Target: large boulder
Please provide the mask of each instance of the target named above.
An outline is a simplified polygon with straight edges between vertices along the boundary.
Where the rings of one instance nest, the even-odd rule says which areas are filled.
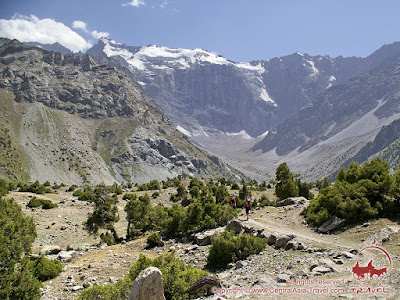
[[[243,229],[244,231],[244,227],[242,223],[239,219],[233,219],[227,224],[226,229],[227,230],[235,232],[235,234],[238,234],[242,232]]]
[[[197,245],[202,246],[211,245],[211,240],[213,236],[222,232],[225,230],[225,227],[221,227],[215,229],[203,231],[195,234],[194,237],[194,241]]]
[[[154,267],[149,267],[141,272],[137,277],[134,282],[129,298],[129,300],[165,300],[163,287],[162,280],[162,276],[161,272],[158,268]]]
[[[220,280],[215,276],[210,274],[208,274],[203,276],[193,283],[189,289],[190,299],[196,299],[204,296],[208,296],[213,294],[213,288],[221,288]]]
[[[289,241],[290,241],[295,237],[292,235],[285,235],[277,237],[277,238],[275,242],[275,247],[278,248],[285,248]]]
[[[345,222],[345,220],[337,217],[335,216],[332,217],[332,218],[321,225],[318,229],[319,232],[323,233],[327,233],[335,230],[342,226]]]
[[[280,201],[276,203],[276,207],[278,207],[292,205],[298,204],[299,205],[305,204],[310,201],[304,197],[300,196],[302,197],[290,197]]]

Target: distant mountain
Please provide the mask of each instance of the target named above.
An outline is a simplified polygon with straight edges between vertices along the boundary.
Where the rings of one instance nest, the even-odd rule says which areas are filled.
[[[113,65],[123,70],[138,81],[146,91],[172,119],[176,126],[196,138],[200,134],[211,134],[216,130],[222,132],[235,133],[243,131],[253,137],[261,135],[295,113],[327,88],[369,71],[400,51],[400,43],[383,47],[367,58],[331,58],[327,56],[313,56],[297,53],[289,56],[276,58],[269,60],[240,63],[233,62],[223,57],[201,49],[173,49],[155,46],[135,47],[118,43],[112,40],[102,38],[88,53],[94,55],[96,62]]]
[[[66,54],[74,53],[71,50],[63,46],[59,43],[57,42],[53,44],[44,44],[36,42],[25,42],[24,44],[31,46],[36,46],[43,49],[48,51],[59,52],[65,55]]]
[[[194,145],[187,137],[175,129],[167,116],[154,107],[137,83],[132,82],[124,73],[110,66],[96,64],[90,55],[80,56],[46,51],[37,47],[23,45],[15,40],[0,39],[0,123],[0,141],[5,147],[0,148],[0,177],[80,184],[80,183],[147,182],[153,179],[161,180],[179,175],[206,177],[211,176],[234,176],[239,174],[220,160]]]
[[[367,143],[372,141],[382,126],[387,125],[396,118],[397,65],[396,60],[400,53],[400,42],[385,45],[366,58],[317,56],[298,53],[268,60],[238,63],[201,49],[173,49],[155,46],[129,46],[107,39],[102,39],[89,51],[97,62],[114,66],[124,71],[131,79],[136,80],[166,114],[170,116],[175,126],[182,132],[191,137],[206,149],[228,160],[242,170],[246,170],[256,176],[273,173],[276,166],[283,161],[289,161],[296,171],[314,180],[330,174],[348,159],[354,156]],[[243,147],[252,147],[252,153]]]

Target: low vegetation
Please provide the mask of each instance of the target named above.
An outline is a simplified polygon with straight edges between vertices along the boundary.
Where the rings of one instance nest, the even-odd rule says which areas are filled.
[[[383,216],[396,216],[400,206],[399,199],[400,201],[400,169],[392,177],[389,173],[389,164],[377,158],[361,166],[355,162],[351,163],[348,169],[344,168],[340,169],[336,177],[336,181],[334,185],[321,189],[319,196],[312,200],[306,211],[306,216],[309,222],[318,226],[335,216],[345,219],[349,223],[354,223],[373,218]]]
[[[110,300],[127,299],[134,281],[141,271],[151,266],[158,267],[163,275],[164,296],[168,300],[178,300],[189,299],[189,294],[188,292],[191,284],[207,273],[207,272],[186,264],[174,256],[174,253],[167,253],[152,259],[142,254],[139,257],[132,266],[128,275],[114,283],[100,286],[95,286],[83,291],[79,298],[80,300],[99,299]]]
[[[262,238],[256,237],[253,235],[248,234],[236,235],[230,231],[224,231],[221,235],[213,238],[210,250],[207,259],[209,267],[214,268],[225,268],[229,263],[238,261],[244,259],[253,254],[257,254],[264,250],[267,244],[267,240]]]

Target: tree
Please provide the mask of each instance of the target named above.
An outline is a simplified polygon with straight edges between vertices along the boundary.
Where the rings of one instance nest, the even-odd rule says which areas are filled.
[[[115,241],[118,242],[120,239],[114,227],[114,223],[118,222],[119,218],[118,209],[116,204],[118,200],[116,197],[110,197],[106,192],[105,186],[102,186],[93,197],[92,200],[94,204],[93,212],[89,214],[88,218],[86,222],[86,228],[89,232],[93,234],[97,234],[100,228],[110,230]]]
[[[39,289],[41,285],[39,281],[34,277],[29,267],[29,256],[32,244],[36,237],[36,230],[34,222],[32,218],[25,215],[18,204],[11,199],[0,198],[0,299],[39,299],[41,295]]]
[[[150,224],[151,201],[149,196],[146,192],[146,195],[140,196],[138,200],[136,194],[126,205],[124,209],[127,214],[128,227],[127,228],[127,236],[128,238],[132,236],[132,229],[145,232],[148,228]]]
[[[289,167],[287,165],[285,161],[284,163],[280,164],[276,170],[276,176],[275,180],[276,182],[275,189],[275,193],[277,197],[281,200],[298,195],[298,187],[294,179],[294,175],[290,171]]]

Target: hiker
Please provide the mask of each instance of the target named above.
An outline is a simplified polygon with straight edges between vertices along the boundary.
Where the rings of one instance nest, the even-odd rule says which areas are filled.
[[[236,209],[236,199],[232,196],[234,195],[232,195],[229,201],[229,205],[234,209]]]
[[[245,199],[245,203],[243,204],[245,204],[245,208],[246,212],[247,220],[249,219],[249,212],[251,208],[251,199]]]

